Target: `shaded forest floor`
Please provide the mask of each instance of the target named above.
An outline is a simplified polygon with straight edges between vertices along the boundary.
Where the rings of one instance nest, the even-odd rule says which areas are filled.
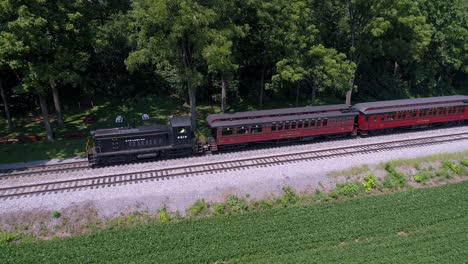
[[[148,124],[169,124],[169,116],[189,115],[190,110],[189,105],[182,100],[168,97],[164,98],[153,96],[147,96],[121,100],[107,100],[103,98],[94,101],[94,105],[87,108],[69,107],[65,104],[64,119],[65,125],[62,129],[58,127],[55,115],[51,111],[50,120],[55,133],[55,143],[44,143],[45,133],[41,115],[39,109],[21,116],[14,116],[15,128],[8,132],[6,120],[2,117],[0,121],[0,137],[7,139],[13,139],[23,136],[38,136],[39,140],[35,142],[29,142],[10,144],[0,144],[0,163],[10,163],[49,159],[63,159],[69,157],[84,156],[87,138],[74,140],[66,139],[66,133],[82,133],[87,136],[91,130],[124,126],[135,123],[136,126]],[[199,102],[197,109],[197,129],[196,134],[203,140],[210,132],[205,123],[206,118],[209,114],[221,112],[219,104]],[[295,107],[294,99],[284,98],[277,98],[277,100],[270,100],[264,104],[263,109],[269,109]],[[250,101],[236,100],[228,110],[232,112],[258,110],[257,104]],[[317,104],[343,103],[334,98],[328,98],[323,101],[318,101]],[[88,125],[84,120],[89,116],[96,116],[96,122]],[[116,124],[115,119],[119,114],[125,119],[123,124]],[[142,122],[141,117],[145,113],[150,116],[150,120]],[[305,102],[298,106],[306,106]],[[51,103],[48,108],[54,108]]]

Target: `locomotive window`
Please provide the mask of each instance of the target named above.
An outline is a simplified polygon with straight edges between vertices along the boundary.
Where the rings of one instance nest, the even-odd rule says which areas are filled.
[[[289,122],[286,122],[285,126],[284,124],[284,129],[287,130],[288,130],[290,125]]]
[[[303,126],[303,125],[302,121],[299,121],[297,126],[298,128],[302,128]]]
[[[365,118],[365,122],[369,122],[369,116],[366,116]]]
[[[261,133],[262,131],[262,126],[258,126],[258,125],[254,127],[251,129],[252,134],[253,133]]]
[[[416,111],[412,111],[411,116],[413,118],[415,118],[417,116],[417,112]]]
[[[296,122],[292,122],[291,125],[291,129],[295,129],[296,127]]]
[[[378,121],[377,120],[377,115],[374,115],[374,122]]]
[[[424,110],[420,110],[419,113],[420,117],[424,117],[426,115],[426,111]]]
[[[229,128],[223,128],[222,131],[222,135],[224,136],[228,136],[233,135],[233,129]]]
[[[328,119],[324,119],[323,122],[323,126],[327,126],[328,124]]]
[[[308,128],[309,124],[309,122],[310,121],[306,120],[304,122],[304,128]]]
[[[385,115],[383,114],[381,114],[381,121],[384,121],[385,119]]]
[[[311,119],[313,120],[310,120],[310,127],[314,127],[315,125],[315,119]]]
[[[186,129],[184,128],[178,128],[178,133],[181,134],[185,134],[186,133]]]
[[[278,126],[278,130],[283,130],[283,123],[279,123]]]
[[[316,126],[319,127],[321,126],[322,122],[322,120],[317,120]]]
[[[460,113],[464,113],[465,109],[465,107],[460,107],[459,112]]]
[[[237,133],[238,134],[248,134],[248,128],[242,127],[240,128],[238,128]]]

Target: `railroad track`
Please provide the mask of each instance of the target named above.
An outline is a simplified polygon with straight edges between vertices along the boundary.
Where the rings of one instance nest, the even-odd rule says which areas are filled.
[[[68,172],[86,169],[89,169],[89,165],[87,161],[79,161],[75,162],[70,162],[61,164],[57,164],[43,165],[23,168],[11,169],[0,170],[0,180],[9,178],[29,176],[47,174],[59,172]]]
[[[125,184],[168,179],[178,177],[187,177],[196,175],[263,167],[293,163],[312,160],[324,159],[333,157],[372,153],[376,152],[440,144],[450,142],[468,140],[468,132],[450,135],[427,137],[397,141],[369,144],[322,150],[308,151],[262,157],[208,163],[202,164],[160,169],[150,170],[132,173],[126,173],[94,177],[64,180],[51,182],[0,188],[0,199],[8,199],[43,194],[48,194],[69,191],[91,189],[95,188],[115,186]]]

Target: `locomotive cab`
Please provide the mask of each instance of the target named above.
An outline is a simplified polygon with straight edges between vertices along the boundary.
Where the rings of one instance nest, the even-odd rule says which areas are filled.
[[[189,116],[181,116],[177,117],[171,117],[170,121],[173,133],[174,146],[175,145],[183,145],[190,144],[191,146],[192,142],[193,138],[194,138],[193,133],[191,126],[191,120]]]

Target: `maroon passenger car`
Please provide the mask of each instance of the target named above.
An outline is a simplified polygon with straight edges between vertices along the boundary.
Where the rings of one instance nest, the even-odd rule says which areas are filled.
[[[291,139],[307,140],[318,136],[343,133],[356,134],[355,124],[355,118],[359,113],[352,110],[350,105],[333,105],[267,110],[234,113],[218,114],[212,114],[207,117],[207,124],[211,128],[214,139],[209,142],[212,151],[216,151],[219,146],[242,146],[256,142],[274,142]]]
[[[358,129],[361,135],[366,135],[370,131],[376,130],[389,129],[401,127],[410,127],[431,125],[436,123],[463,122],[468,119],[468,96],[446,96],[444,97],[437,97],[397,100],[362,103],[354,105],[354,109],[360,112],[358,119]]]

